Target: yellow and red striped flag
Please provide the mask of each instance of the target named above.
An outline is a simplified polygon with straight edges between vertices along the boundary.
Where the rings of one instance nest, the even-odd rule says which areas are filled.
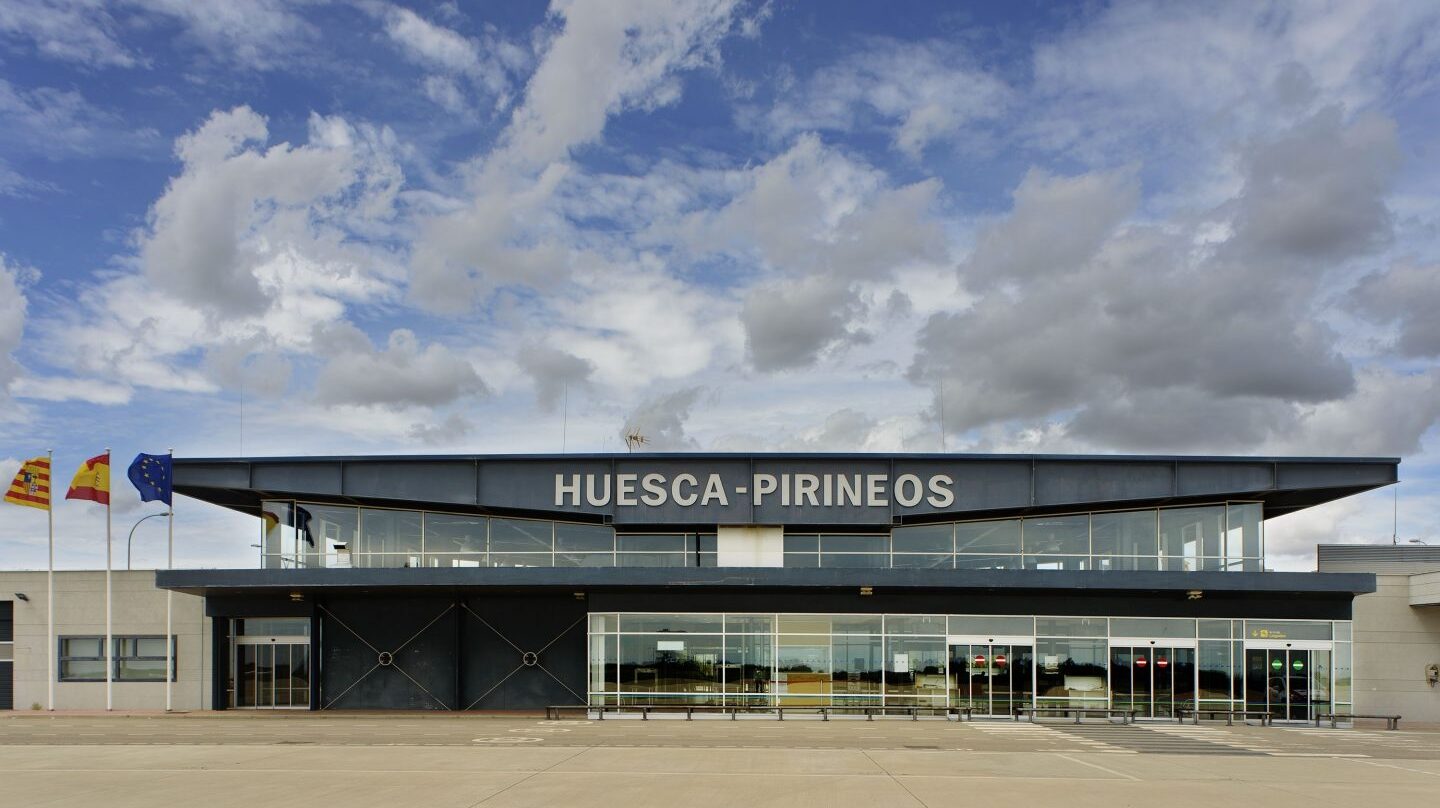
[[[110,498],[110,457],[108,453],[89,458],[77,471],[67,492],[65,499],[85,499],[108,505]]]
[[[50,485],[50,460],[45,457],[38,457],[23,462],[19,471],[4,497],[5,502],[46,510],[50,509],[51,498]]]

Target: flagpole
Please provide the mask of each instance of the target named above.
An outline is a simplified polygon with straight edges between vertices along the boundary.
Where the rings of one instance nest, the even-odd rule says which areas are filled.
[[[106,491],[106,563],[105,586],[105,654],[106,674],[105,683],[106,711],[113,710],[113,677],[114,659],[112,613],[112,573],[113,563],[110,492]],[[105,454],[108,475],[111,457],[109,447],[106,447]]]
[[[47,496],[48,542],[47,591],[47,711],[55,711],[56,656],[57,652],[54,624],[55,601],[54,596],[54,523],[53,514],[54,502],[53,491],[55,475],[52,448],[47,453],[49,488]]]
[[[172,620],[173,616],[172,606],[173,592],[167,588],[166,593],[166,642],[167,646],[165,680],[165,710],[169,713],[172,709],[172,672],[174,668],[174,646]],[[169,506],[167,549],[167,569],[173,570],[174,507],[173,500],[173,459],[174,449],[170,448],[168,452],[170,457]]]

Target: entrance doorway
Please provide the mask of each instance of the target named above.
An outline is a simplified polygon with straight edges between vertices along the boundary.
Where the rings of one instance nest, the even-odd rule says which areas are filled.
[[[1246,663],[1246,701],[1248,710],[1265,710],[1277,721],[1308,721],[1316,715],[1330,713],[1332,709],[1330,694],[1330,650],[1288,647],[1281,648],[1247,647],[1245,651]]]
[[[955,637],[950,640],[950,705],[956,707],[970,707],[979,715],[1010,717],[1015,707],[1030,707],[1033,700],[1033,645],[991,641],[957,642]]]
[[[1177,709],[1193,709],[1195,701],[1195,648],[1157,645],[1137,645],[1111,646],[1110,679],[1114,709],[1136,709],[1138,717],[1168,718],[1175,717]]]
[[[238,708],[261,709],[309,709],[312,671],[309,618],[245,618],[232,620],[233,640],[231,658],[231,706]]]
[[[310,690],[309,644],[286,641],[273,641],[268,643],[237,642],[236,651],[237,681],[237,708],[291,708],[308,709]]]

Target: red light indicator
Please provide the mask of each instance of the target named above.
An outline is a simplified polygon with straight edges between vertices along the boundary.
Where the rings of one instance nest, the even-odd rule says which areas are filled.
[[[1006,656],[1002,654],[997,654],[994,659],[996,666],[1003,666],[1006,664],[1007,660]]]
[[[976,666],[983,666],[986,662],[986,657],[983,655],[976,655],[974,661]]]
[[[1136,666],[1140,668],[1145,668],[1148,664],[1148,657],[1142,656],[1137,658],[1135,662]]]
[[[1157,666],[1162,669],[1168,667],[1168,662],[1167,658],[1163,657],[1158,657],[1156,662]]]

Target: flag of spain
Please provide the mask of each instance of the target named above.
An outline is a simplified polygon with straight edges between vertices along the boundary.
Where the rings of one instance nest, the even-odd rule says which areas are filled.
[[[66,499],[85,499],[108,505],[110,498],[110,458],[108,453],[89,458],[77,471],[67,492]]]
[[[50,509],[51,494],[50,489],[50,460],[45,457],[38,457],[24,462],[4,497],[5,502],[46,510]]]

